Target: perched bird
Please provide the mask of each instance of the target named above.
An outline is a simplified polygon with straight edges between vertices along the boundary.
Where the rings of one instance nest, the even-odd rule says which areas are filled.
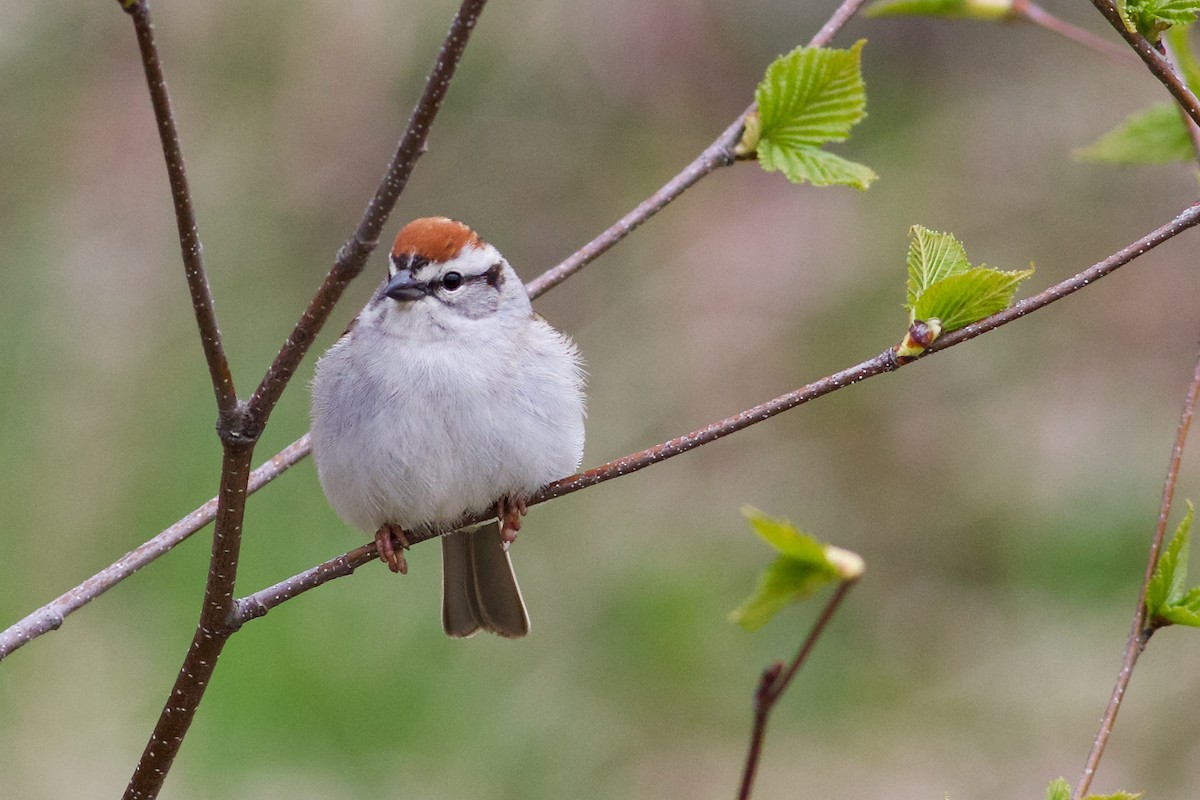
[[[443,628],[452,637],[467,637],[482,629],[507,637],[525,636],[530,624],[508,553],[525,511],[525,499],[546,483],[573,473],[581,462],[584,440],[584,375],[576,345],[533,312],[524,285],[501,253],[463,223],[440,217],[416,219],[399,231],[389,257],[388,277],[342,337],[319,360],[312,386],[312,449],[322,487],[333,508],[347,522],[375,535],[380,556],[395,573],[407,570],[402,551],[409,543],[406,532],[443,533]],[[471,531],[455,529],[464,517],[495,508],[499,520]]]

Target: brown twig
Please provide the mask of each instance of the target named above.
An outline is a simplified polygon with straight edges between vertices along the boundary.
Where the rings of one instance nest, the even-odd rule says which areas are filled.
[[[202,259],[202,251],[181,148],[168,92],[155,42],[147,3],[143,1],[122,5],[132,18],[169,178],[184,269],[220,416],[226,419],[236,411],[237,399],[229,365],[224,351],[213,300]]]
[[[532,506],[632,473],[689,451],[835,391],[903,366],[891,348],[872,358],[764,403],[671,440],[609,462],[580,474],[567,477],[549,484],[530,498],[526,505]],[[977,337],[1051,304],[1095,282],[1153,248],[1200,222],[1200,206],[1198,202],[1162,227],[1079,273],[984,320],[942,336],[915,361]],[[239,601],[238,614],[243,620],[259,616],[292,597],[352,572],[375,557],[375,544],[370,543],[343,554]],[[484,514],[463,519],[459,524],[469,525],[487,520],[490,515]],[[413,543],[435,537],[433,533],[409,535]]]
[[[547,270],[526,286],[531,299],[535,299],[564,281],[611,248],[702,178],[719,168],[735,163],[734,149],[742,135],[744,118],[757,108],[752,103],[747,110],[732,123],[695,159],[659,189],[590,242],[557,265]],[[826,46],[864,4],[866,0],[844,0],[830,18],[812,38],[807,46],[818,47]]]
[[[312,301],[298,321],[248,403],[251,425],[260,430],[348,283],[362,271],[395,204],[425,146],[429,131],[447,91],[469,38],[487,0],[463,0],[440,50],[423,92],[411,115],[405,132],[374,196],[370,202],[355,232],[339,251],[334,264]]]
[[[1200,102],[1177,73],[1173,66],[1159,50],[1138,32],[1128,30],[1112,0],[1091,0],[1096,7],[1145,63],[1151,72],[1168,90],[1194,122],[1200,125]]]
[[[28,615],[0,633],[0,660],[38,636],[59,628],[66,617],[171,549],[212,521],[217,514],[218,498],[214,497],[168,528],[84,582]],[[257,491],[310,453],[310,437],[306,434],[254,470],[250,476],[247,495]]]
[[[754,722],[737,800],[749,800],[757,771],[770,713],[812,651],[817,641],[849,591],[857,582],[857,578],[841,581],[817,619],[786,671],[784,671],[782,662],[776,662],[764,670],[754,696]]]
[[[1136,63],[1138,57],[1127,48],[1106,39],[1055,16],[1030,0],[1014,0],[1011,13],[1015,16],[1099,53],[1126,63]]]
[[[1151,543],[1147,564],[1121,666],[1112,692],[1102,718],[1100,727],[1073,795],[1073,800],[1079,800],[1087,794],[1110,735],[1137,661],[1155,630],[1147,618],[1146,601],[1150,582],[1157,567],[1165,536],[1185,444],[1200,392],[1200,357],[1198,357],[1186,395],[1170,457],[1154,535]]]

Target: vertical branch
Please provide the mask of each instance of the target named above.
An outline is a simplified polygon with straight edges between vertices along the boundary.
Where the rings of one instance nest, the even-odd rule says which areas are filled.
[[[174,685],[124,794],[125,800],[148,800],[157,796],[180,748],[215,669],[218,658],[229,637],[237,628],[233,623],[234,594],[242,528],[253,447],[227,444],[223,463],[209,574],[197,629]]]
[[[299,320],[249,401],[250,426],[254,431],[262,428],[306,352],[349,282],[362,271],[381,231],[425,146],[429,131],[447,91],[465,47],[487,0],[463,0],[440,50],[423,92],[412,113],[406,130],[379,186],[355,232],[339,251],[334,264],[314,298]]]
[[[1169,461],[1155,532],[1151,544],[1145,573],[1122,662],[1117,679],[1102,718],[1100,727],[1073,795],[1073,800],[1078,800],[1086,796],[1110,735],[1137,661],[1153,633],[1146,617],[1146,600],[1149,585],[1157,566],[1165,536],[1184,447],[1200,391],[1200,356],[1198,356],[1191,382],[1186,395]]]
[[[169,96],[155,42],[147,0],[126,1],[121,4],[132,18],[168,173],[185,273],[220,416],[224,419],[235,413],[237,398],[229,366],[223,347],[212,296],[202,261],[202,251],[182,153]]]

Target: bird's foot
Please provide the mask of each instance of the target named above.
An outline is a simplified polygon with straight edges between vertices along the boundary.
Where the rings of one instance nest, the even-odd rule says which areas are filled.
[[[375,534],[375,540],[380,560],[387,564],[390,570],[394,573],[407,574],[407,565],[403,551],[409,547],[409,543],[403,530],[398,526],[390,524],[383,524]]]
[[[501,528],[501,537],[505,550],[515,540],[521,528],[521,519],[527,512],[525,499],[520,497],[506,496],[497,503],[497,514],[500,520]]]

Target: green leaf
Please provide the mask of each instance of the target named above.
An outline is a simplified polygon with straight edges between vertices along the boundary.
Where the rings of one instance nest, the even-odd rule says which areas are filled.
[[[1117,10],[1128,31],[1139,32],[1153,42],[1157,42],[1161,32],[1174,25],[1185,25],[1193,22],[1200,11],[1200,0],[1117,0]]]
[[[805,146],[792,148],[782,147],[768,140],[760,143],[758,149],[759,160],[765,170],[782,172],[794,182],[808,182],[815,186],[846,185],[865,191],[878,176],[868,167],[814,147]]]
[[[1200,586],[1185,590],[1190,542],[1190,527],[1194,518],[1194,505],[1188,501],[1188,510],[1158,562],[1147,588],[1146,597],[1146,610],[1148,619],[1155,625],[1178,624],[1193,627],[1200,627]]]
[[[779,553],[779,557],[760,575],[755,594],[730,614],[730,618],[750,632],[760,628],[782,609],[808,597],[828,583],[857,577],[862,572],[862,562],[856,555],[820,542],[798,530],[787,521],[771,518],[754,509],[748,507],[742,510],[755,532]]]
[[[1045,800],[1070,800],[1070,786],[1064,778],[1061,777],[1049,783],[1046,791]]]
[[[866,12],[867,17],[900,16],[909,16],[913,15],[982,20],[997,20],[1009,18],[1012,14],[1013,4],[1012,0],[880,0],[867,7]]]
[[[906,307],[911,311],[915,306],[919,297],[933,284],[948,277],[965,272],[971,268],[963,247],[953,235],[930,230],[920,225],[914,225],[910,230],[910,245],[907,258],[908,274],[908,290]]]
[[[1089,794],[1083,800],[1138,800],[1142,797],[1142,793],[1131,793],[1123,791],[1119,791],[1114,793],[1105,795],[1099,795]]]
[[[928,288],[920,297],[912,311],[914,319],[926,320],[939,319],[944,333],[956,330],[1004,309],[1010,305],[1017,286],[1033,274],[1033,269],[1008,272],[979,267],[941,280]]]
[[[1186,26],[1176,26],[1169,29],[1165,34],[1169,51],[1174,59],[1177,67],[1182,75],[1185,83],[1194,93],[1200,90],[1200,64],[1193,50]]]
[[[865,88],[861,72],[861,52],[866,40],[861,40],[848,50],[801,47],[775,60],[768,68],[756,91],[757,119],[757,154],[762,167],[768,171],[782,171],[792,182],[809,182],[815,185],[843,184],[865,189],[876,176],[870,168],[816,151],[824,143],[845,141],[852,127],[865,117]]]
[[[1189,500],[1187,513],[1179,524],[1166,549],[1161,555],[1147,587],[1146,598],[1146,611],[1149,619],[1168,619],[1166,612],[1170,607],[1178,605],[1185,598],[1184,585],[1186,581],[1190,528],[1194,515],[1194,507]]]
[[[1075,150],[1073,155],[1077,160],[1120,164],[1152,164],[1192,160],[1195,156],[1195,148],[1176,104],[1162,103],[1131,115],[1120,125],[1089,146]]]

